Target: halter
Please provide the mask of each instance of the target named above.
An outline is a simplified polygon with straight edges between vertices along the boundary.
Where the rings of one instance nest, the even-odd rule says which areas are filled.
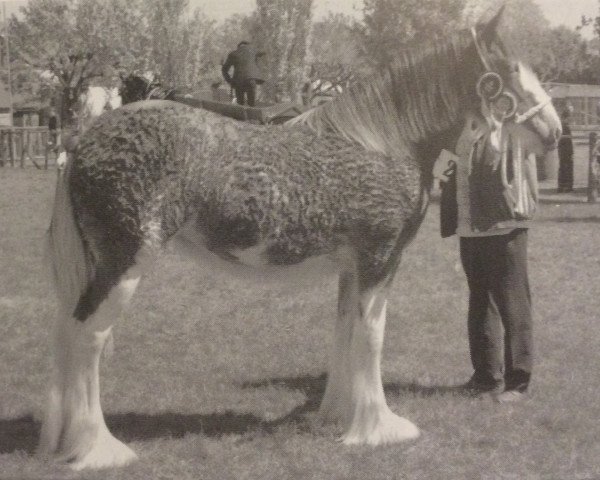
[[[476,90],[478,95],[488,106],[493,105],[502,115],[502,122],[514,118],[515,124],[521,124],[535,116],[552,101],[551,97],[547,95],[543,101],[533,106],[521,114],[517,113],[518,103],[517,97],[511,92],[506,90],[501,76],[492,69],[489,64],[478,41],[476,30],[472,26],[471,31],[476,49],[480,59],[486,71],[479,79],[476,86]]]

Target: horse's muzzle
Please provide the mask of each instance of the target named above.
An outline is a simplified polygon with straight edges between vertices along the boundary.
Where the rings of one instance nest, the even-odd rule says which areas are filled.
[[[552,133],[552,135],[544,139],[544,147],[549,151],[556,149],[558,145],[559,139],[561,138],[562,134],[562,129],[560,128],[556,128]]]

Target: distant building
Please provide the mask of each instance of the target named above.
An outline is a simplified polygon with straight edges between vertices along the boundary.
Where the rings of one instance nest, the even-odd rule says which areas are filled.
[[[13,121],[11,113],[11,97],[9,91],[1,81],[0,84],[0,126],[13,126]]]
[[[594,130],[600,128],[600,85],[567,84],[563,83],[547,83],[545,86],[552,98],[553,102],[559,113],[566,108],[571,109],[571,124],[573,129],[584,130]]]
[[[13,93],[13,125],[16,127],[36,127],[40,125],[41,118],[44,117],[45,108],[39,100],[17,93]]]

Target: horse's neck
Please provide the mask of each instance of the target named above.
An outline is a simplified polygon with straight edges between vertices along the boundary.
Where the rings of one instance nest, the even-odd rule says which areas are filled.
[[[416,144],[415,151],[421,167],[422,171],[427,178],[433,179],[433,171],[434,165],[442,150],[446,150],[454,152],[457,142],[463,129],[464,121],[453,125],[449,128],[422,140]]]
[[[462,38],[441,46],[413,54],[408,53],[393,64],[386,70],[368,81],[358,82],[331,102],[308,112],[290,123],[305,123],[318,132],[332,130],[370,150],[397,157],[417,150],[421,159],[427,163],[431,156],[436,157],[439,150],[453,146],[463,125],[465,112],[474,101],[474,92],[467,92],[465,78],[473,73],[469,61],[465,60],[466,39]]]

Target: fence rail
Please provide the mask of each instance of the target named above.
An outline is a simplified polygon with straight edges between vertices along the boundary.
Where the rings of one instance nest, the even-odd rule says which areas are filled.
[[[9,166],[13,167],[17,165],[24,169],[27,162],[32,163],[37,169],[47,169],[49,164],[49,158],[55,144],[47,127],[2,127],[0,130],[0,167]]]

